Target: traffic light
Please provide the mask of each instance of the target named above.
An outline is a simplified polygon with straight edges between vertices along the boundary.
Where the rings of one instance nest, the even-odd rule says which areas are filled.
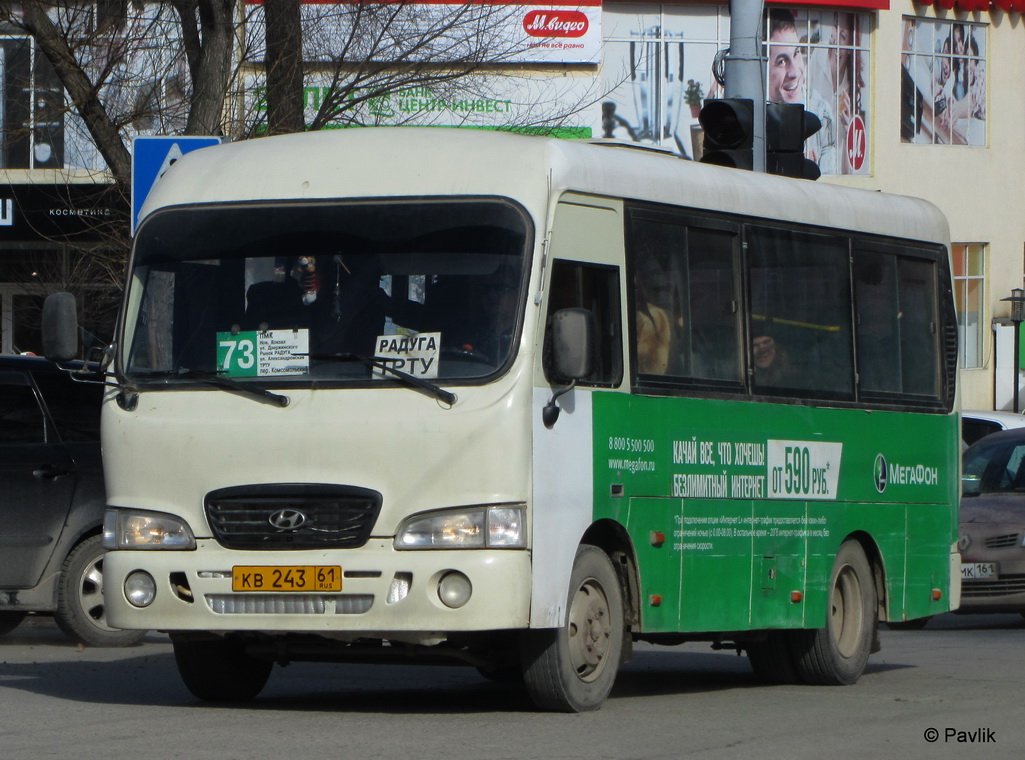
[[[751,170],[753,166],[753,138],[754,124],[753,101],[749,99],[727,98],[729,99],[706,99],[699,115],[699,122],[703,130],[703,146],[701,162],[717,165]]]
[[[768,103],[766,107],[766,172],[791,177],[813,180],[818,179],[821,173],[817,164],[804,156],[804,148],[805,140],[816,133],[821,127],[821,120],[814,114],[805,110],[803,104],[777,103]]]

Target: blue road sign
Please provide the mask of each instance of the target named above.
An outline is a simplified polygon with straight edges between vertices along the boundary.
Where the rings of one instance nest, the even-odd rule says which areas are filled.
[[[132,205],[131,230],[134,235],[140,212],[144,202],[153,186],[178,158],[191,151],[220,144],[223,138],[200,136],[138,136],[132,140]]]

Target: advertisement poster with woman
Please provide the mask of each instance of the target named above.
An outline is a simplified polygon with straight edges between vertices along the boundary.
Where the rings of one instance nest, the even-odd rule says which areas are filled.
[[[903,21],[901,99],[901,140],[907,143],[963,145],[981,147],[986,145],[986,37],[984,25],[944,20],[933,20],[905,17]]]

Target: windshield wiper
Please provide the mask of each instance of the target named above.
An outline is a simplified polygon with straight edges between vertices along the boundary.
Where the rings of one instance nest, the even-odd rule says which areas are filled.
[[[244,383],[213,373],[185,368],[175,370],[161,371],[143,374],[144,378],[167,377],[173,377],[196,380],[228,390],[232,390],[261,402],[284,408],[289,404],[289,398],[285,396],[248,383]]]
[[[311,360],[345,362],[360,362],[369,368],[373,368],[391,374],[407,386],[426,391],[439,400],[451,406],[457,401],[457,395],[427,380],[399,370],[376,358],[352,353],[341,353],[337,354],[294,354],[294,356],[308,356]]]

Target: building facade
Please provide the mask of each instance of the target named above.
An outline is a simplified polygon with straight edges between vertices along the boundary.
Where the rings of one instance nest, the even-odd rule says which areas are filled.
[[[1025,264],[1025,221],[1014,211],[1013,188],[1025,161],[1025,125],[1019,102],[1025,87],[1021,47],[1023,3],[946,0],[932,4],[882,0],[853,0],[831,4],[769,4],[765,15],[766,87],[768,100],[799,102],[822,117],[823,129],[806,143],[806,155],[818,162],[824,175],[818,181],[922,197],[939,206],[950,223],[960,339],[961,393],[963,408],[1011,409],[1020,371],[1014,365],[1016,332],[1009,318],[1011,289],[1022,287]],[[696,113],[687,109],[700,97],[722,93],[712,73],[715,51],[729,46],[729,8],[688,3],[606,3],[603,8],[603,34],[606,44],[599,76],[612,83],[620,71],[626,74],[605,100],[603,127],[591,122],[597,135],[622,137],[663,145],[683,154],[700,155]]]
[[[923,197],[937,205],[950,221],[961,345],[961,395],[964,408],[1011,408],[1019,370],[1013,366],[1015,330],[1007,297],[1022,284],[1025,271],[1025,218],[1014,211],[1014,179],[1025,167],[1025,116],[1020,105],[1025,85],[1022,45],[1024,0],[932,0],[836,0],[832,2],[767,4],[764,24],[767,100],[804,103],[824,125],[806,144],[806,155],[818,162],[825,182]],[[362,124],[421,124],[545,130],[566,137],[614,138],[661,146],[688,158],[701,157],[701,133],[696,116],[704,98],[721,96],[722,51],[730,45],[730,13],[727,3],[589,0],[541,5],[528,2],[502,4],[488,27],[493,56],[474,75],[445,86],[403,86],[349,110],[349,121]],[[35,350],[29,298],[35,250],[66,261],[71,240],[89,238],[81,223],[110,212],[117,203],[93,194],[90,200],[56,192],[68,176],[76,182],[102,179],[104,166],[75,118],[55,107],[62,96],[47,65],[25,36],[0,27],[0,124],[0,309],[3,351]],[[64,210],[51,212],[57,229],[4,221],[27,217],[17,198],[25,195],[25,185],[52,185],[51,197],[66,200]],[[307,2],[304,7],[307,38],[324,43],[347,34],[345,16],[327,2]],[[226,118],[226,133],[244,132],[234,121],[261,111],[263,82],[257,55]],[[331,73],[312,59],[304,88],[307,120],[312,123],[330,93]],[[166,80],[149,80],[144,95],[180,103],[182,71],[165,61]],[[409,18],[444,18],[464,3],[454,0],[412,0]],[[169,120],[139,120],[125,136],[172,131],[180,113]],[[260,2],[243,0],[239,24],[257,31],[262,23]],[[466,54],[466,43],[422,53],[438,60]],[[318,59],[316,43],[306,58]]]

